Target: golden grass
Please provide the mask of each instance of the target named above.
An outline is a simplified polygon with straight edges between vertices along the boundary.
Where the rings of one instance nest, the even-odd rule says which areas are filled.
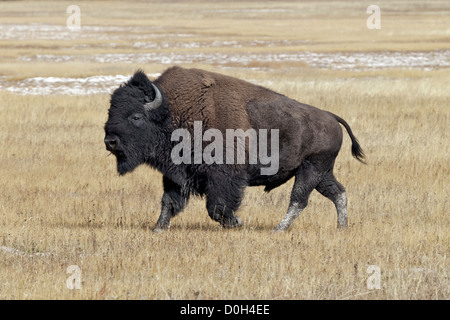
[[[115,159],[104,150],[103,125],[106,120],[109,99],[108,95],[76,96],[19,96],[0,91],[0,215],[0,299],[384,299],[449,299],[449,182],[450,173],[448,69],[429,71],[399,69],[356,72],[321,71],[310,68],[278,65],[266,74],[239,68],[220,71],[243,78],[253,79],[293,98],[339,114],[350,123],[367,154],[368,166],[361,165],[350,156],[350,142],[347,136],[336,164],[336,176],[346,186],[349,199],[349,230],[336,230],[336,214],[333,204],[314,191],[309,206],[285,234],[270,233],[287,209],[292,181],[268,194],[257,188],[248,188],[238,215],[245,221],[241,230],[224,230],[209,219],[202,199],[192,199],[185,211],[173,220],[170,232],[155,235],[150,231],[158,218],[162,193],[161,175],[147,167],[140,167],[132,174],[121,177],[116,174]],[[155,5],[160,9],[152,21],[146,3],[136,3],[80,2],[83,11],[82,24],[161,25],[181,33],[195,33],[198,39],[251,39],[260,35],[273,39],[294,36],[315,40],[318,49],[343,51],[396,49],[409,50],[448,48],[448,18],[441,13],[449,10],[447,2],[433,2],[421,9],[415,2],[412,10],[389,2],[380,32],[373,43],[365,26],[365,7],[334,2],[322,9],[310,2],[238,3],[214,2],[206,8],[231,11],[202,13],[205,4],[172,3]],[[96,74],[130,74],[139,66],[148,72],[161,72],[166,66],[77,63],[25,63],[15,59],[23,53],[15,41],[1,43],[3,75],[19,78],[35,76],[86,76]],[[64,13],[68,3],[32,2],[25,13],[20,3],[2,3],[2,8],[11,14],[2,23],[20,21],[23,12],[31,22],[57,23],[53,18],[61,7]],[[82,270],[82,290],[68,290],[66,268],[77,264]],[[381,271],[381,290],[369,290],[366,284],[368,265],[378,265]],[[270,8],[301,9],[273,15],[264,11],[238,12],[239,8]],[[403,20],[416,19],[424,24],[424,29],[409,28]],[[55,47],[47,52],[56,55],[61,42],[48,40]],[[276,48],[272,50],[311,50],[308,46],[295,48]],[[343,29],[331,35],[335,24],[343,25]],[[270,50],[266,48],[238,48],[232,50]],[[218,71],[217,66],[194,65]],[[35,15],[33,8],[47,14]],[[85,49],[88,54],[99,49]]]

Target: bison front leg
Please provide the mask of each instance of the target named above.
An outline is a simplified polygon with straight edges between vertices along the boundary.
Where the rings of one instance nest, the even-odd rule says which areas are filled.
[[[207,200],[207,208],[209,216],[215,221],[219,222],[224,228],[232,228],[242,226],[243,222],[240,218],[234,215],[233,206],[228,204],[222,199],[213,199],[212,200],[210,196]]]
[[[183,195],[181,187],[176,184],[169,179],[165,177],[163,178],[164,192],[161,203],[161,213],[159,218],[152,232],[161,232],[168,229],[170,226],[170,222],[171,218],[175,216],[183,210],[188,201],[188,195]]]
[[[234,215],[240,205],[243,194],[243,188],[238,179],[234,180],[229,177],[222,179],[217,177],[209,181],[208,186],[208,190],[206,204],[209,216],[215,221],[219,222],[224,228],[232,228],[242,226],[243,222],[240,218]]]

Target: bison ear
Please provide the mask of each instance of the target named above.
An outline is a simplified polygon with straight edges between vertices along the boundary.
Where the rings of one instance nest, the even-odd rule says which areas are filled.
[[[161,105],[162,101],[162,96],[158,88],[152,83],[151,85],[153,89],[154,93],[154,97],[153,101],[150,101],[150,98],[146,95],[145,94],[145,99],[146,103],[144,105],[144,110],[148,112],[157,108]]]
[[[128,86],[135,87],[143,89],[150,86],[151,83],[144,71],[140,69],[139,68],[129,80],[127,83]]]
[[[127,85],[133,87],[138,88],[144,93],[144,97],[145,101],[144,108],[147,112],[153,110],[157,108],[161,105],[162,101],[162,96],[158,88],[149,80],[147,76],[143,70],[139,69],[135,73],[132,78],[128,81]],[[154,97],[152,102],[150,97]]]

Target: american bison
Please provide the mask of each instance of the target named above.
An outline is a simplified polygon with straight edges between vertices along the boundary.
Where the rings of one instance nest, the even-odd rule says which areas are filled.
[[[364,153],[346,121],[332,113],[299,102],[271,90],[236,78],[202,70],[171,67],[152,82],[140,69],[124,84],[115,90],[111,97],[108,119],[105,125],[105,148],[116,156],[118,173],[122,176],[144,163],[162,172],[164,189],[161,214],[153,230],[160,231],[169,228],[171,219],[183,210],[192,194],[206,197],[206,206],[209,216],[224,227],[234,227],[242,225],[241,219],[235,215],[241,201],[245,187],[264,185],[266,192],[276,188],[295,176],[288,212],[274,230],[279,231],[286,230],[307,205],[310,193],[315,189],[336,205],[338,227],[347,227],[347,200],[344,187],[333,176],[333,167],[342,143],[342,130],[339,124],[343,124],[351,139],[353,157],[364,163]],[[182,142],[192,148],[179,148],[181,135],[174,137],[174,133],[183,130],[195,136],[198,128],[205,132],[222,133],[225,139],[220,140],[209,137],[209,141],[226,143],[228,156],[230,139],[241,141],[239,137],[226,135],[227,129],[244,132],[244,144],[245,162],[218,161],[206,163],[192,151],[199,147],[206,151],[208,138],[197,141]],[[260,136],[271,131],[271,143],[266,148],[267,153],[276,154],[276,169],[264,174],[262,170],[267,167],[268,162],[251,156],[249,138],[253,136],[249,132]],[[177,146],[177,155],[190,161],[174,161],[174,150]],[[216,149],[210,154],[217,158],[226,157]],[[236,151],[241,147],[236,143],[231,151]]]

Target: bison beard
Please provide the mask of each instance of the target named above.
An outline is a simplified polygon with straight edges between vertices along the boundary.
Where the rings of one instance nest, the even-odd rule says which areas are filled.
[[[105,125],[105,147],[116,156],[118,173],[124,175],[144,163],[160,171],[163,175],[164,190],[161,213],[153,231],[159,231],[169,228],[171,219],[183,210],[191,195],[206,196],[206,207],[210,217],[225,227],[234,227],[242,225],[242,221],[234,214],[239,208],[245,187],[264,185],[267,192],[295,177],[288,211],[275,230],[280,231],[286,230],[306,206],[311,192],[315,189],[335,203],[339,227],[347,227],[347,201],[345,189],[333,176],[333,166],[342,144],[342,130],[339,124],[344,126],[352,140],[352,154],[363,163],[364,155],[348,124],[341,118],[331,113],[296,101],[265,88],[234,78],[202,70],[171,67],[152,83],[142,71],[137,71],[129,81],[115,90],[111,97],[108,119]],[[176,129],[187,129],[192,135],[195,121],[201,121],[204,130],[217,129],[225,136],[226,129],[279,130],[279,170],[274,175],[261,175],[262,163],[233,164],[197,163],[191,161],[175,165],[170,155],[175,143],[170,138]]]
[[[144,162],[145,161],[139,161],[136,156],[125,156],[125,153],[117,153],[119,154],[115,154],[117,159],[117,170],[121,176],[129,172],[131,172],[138,166]]]

